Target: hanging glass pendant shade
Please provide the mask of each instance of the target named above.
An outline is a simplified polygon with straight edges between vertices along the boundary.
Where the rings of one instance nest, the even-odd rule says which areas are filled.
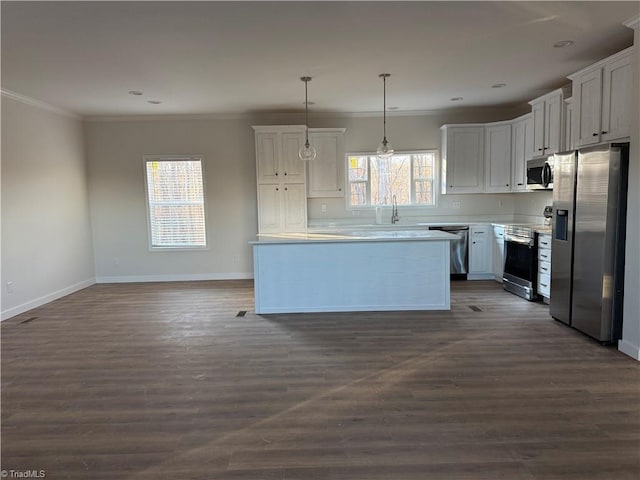
[[[303,146],[299,150],[298,155],[301,160],[306,161],[310,161],[315,159],[317,155],[316,149],[311,145],[309,141],[308,128],[308,82],[312,80],[312,77],[304,76],[300,78],[305,84],[305,142]]]
[[[386,79],[391,75],[388,73],[383,73],[379,75],[383,80],[383,138],[377,149],[376,153],[379,158],[388,158],[393,155],[394,151],[392,144],[387,140],[386,133]]]

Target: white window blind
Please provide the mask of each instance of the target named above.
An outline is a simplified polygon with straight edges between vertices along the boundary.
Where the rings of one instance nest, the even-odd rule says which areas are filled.
[[[206,238],[205,209],[202,161],[202,157],[188,157],[182,158],[160,157],[145,157],[145,165],[150,235],[151,248],[191,248],[206,247],[207,243]]]

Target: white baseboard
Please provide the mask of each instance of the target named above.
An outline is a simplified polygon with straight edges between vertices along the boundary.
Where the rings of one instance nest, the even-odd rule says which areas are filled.
[[[636,360],[640,361],[640,346],[633,344],[625,340],[619,340],[618,345],[618,350],[627,355],[635,359]]]
[[[2,321],[13,317],[17,315],[38,307],[55,300],[70,294],[88,287],[96,283],[96,278],[91,278],[86,280],[64,288],[22,304],[8,309],[1,312],[0,317]]]
[[[253,272],[235,272],[233,273],[195,274],[172,274],[150,275],[135,275],[113,276],[98,276],[95,283],[129,283],[152,282],[198,281],[209,280],[236,280],[253,279]]]

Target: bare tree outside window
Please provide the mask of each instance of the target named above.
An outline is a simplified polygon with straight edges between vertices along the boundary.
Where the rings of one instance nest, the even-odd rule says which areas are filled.
[[[394,194],[399,205],[435,205],[435,194],[434,190],[436,151],[422,151],[424,152],[397,153],[388,158],[380,158],[374,155],[347,155],[349,188],[349,206],[354,207],[379,206],[386,206],[391,205]]]

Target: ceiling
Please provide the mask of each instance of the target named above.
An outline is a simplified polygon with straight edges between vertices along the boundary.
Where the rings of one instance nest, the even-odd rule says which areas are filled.
[[[377,75],[388,71],[387,106],[398,111],[438,110],[456,107],[517,106],[567,82],[565,76],[633,44],[633,31],[622,24],[640,12],[640,2],[163,2],[1,2],[2,89],[38,100],[83,116],[273,112],[296,112],[304,109],[304,85],[299,78],[305,74],[314,78],[308,85],[312,112],[382,112],[382,81]],[[571,39],[576,43],[566,48],[553,48],[554,42]],[[127,93],[133,89],[144,93],[138,97]],[[491,88],[496,83],[507,83],[504,88]],[[453,103],[450,98],[464,97]],[[160,100],[155,106],[147,101]]]

